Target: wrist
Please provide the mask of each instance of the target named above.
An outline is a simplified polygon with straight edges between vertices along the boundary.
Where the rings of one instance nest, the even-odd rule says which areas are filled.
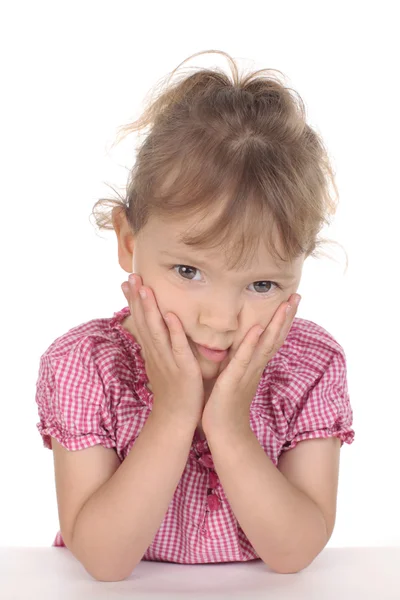
[[[180,433],[184,435],[189,435],[193,436],[197,425],[192,419],[186,418],[179,414],[175,414],[162,408],[153,406],[150,416],[152,420],[164,428],[170,428],[173,433]]]

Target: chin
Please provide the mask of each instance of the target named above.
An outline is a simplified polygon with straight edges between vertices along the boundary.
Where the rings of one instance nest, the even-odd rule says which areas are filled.
[[[209,361],[205,358],[200,355],[198,359],[202,374],[204,379],[213,379],[217,378],[222,371],[226,368],[230,361],[230,356],[228,355],[223,361],[219,363],[215,363],[211,361]]]

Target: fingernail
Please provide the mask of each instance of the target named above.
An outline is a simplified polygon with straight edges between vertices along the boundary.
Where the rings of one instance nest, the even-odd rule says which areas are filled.
[[[124,294],[127,295],[129,291],[129,287],[127,283],[126,282],[122,284],[121,287]]]
[[[298,306],[301,300],[301,296],[300,295],[296,295],[295,302],[296,306]]]
[[[136,284],[135,279],[133,274],[130,274],[128,278],[129,282],[133,285],[135,285]]]

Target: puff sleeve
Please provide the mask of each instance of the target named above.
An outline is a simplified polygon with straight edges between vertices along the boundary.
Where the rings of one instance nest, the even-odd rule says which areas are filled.
[[[303,363],[307,368],[303,371],[303,375],[307,374],[299,388],[303,390],[295,404],[286,435],[286,440],[281,451],[286,451],[295,447],[298,442],[308,439],[318,438],[337,437],[341,440],[341,447],[344,442],[351,444],[354,440],[355,433],[351,426],[353,422],[353,413],[350,403],[347,383],[346,360],[343,348],[338,343],[333,347],[325,347],[323,352],[319,353],[312,357],[303,356]],[[307,385],[303,384],[307,381]]]
[[[112,430],[110,412],[103,381],[97,365],[93,358],[89,347],[84,344],[61,356],[47,352],[41,356],[40,361],[39,373],[36,385],[36,400],[40,422],[36,425],[42,437],[44,447],[52,449],[50,436],[54,437],[62,446],[71,451],[83,449],[99,444],[107,448],[116,447],[115,438]]]

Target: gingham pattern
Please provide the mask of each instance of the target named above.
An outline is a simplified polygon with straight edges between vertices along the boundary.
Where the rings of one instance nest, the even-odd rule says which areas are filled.
[[[53,342],[40,358],[39,374],[36,386],[36,399],[40,421],[37,425],[45,447],[51,449],[50,435],[71,452],[98,444],[115,449],[121,461],[126,458],[152,409],[153,395],[145,385],[148,381],[138,342],[120,323],[129,315],[129,307],[125,307],[111,318],[95,319],[73,328]],[[309,320],[296,317],[284,343],[265,369],[250,408],[250,425],[264,450],[276,466],[281,453],[294,447],[302,440],[335,436],[350,445],[354,439],[353,414],[348,395],[345,353],[341,346],[325,329]],[[195,432],[187,463],[163,521],[143,559],[190,564],[253,560],[259,558],[234,516],[224,491],[212,468],[212,459],[206,440],[201,440]],[[52,546],[65,546],[59,530]]]

